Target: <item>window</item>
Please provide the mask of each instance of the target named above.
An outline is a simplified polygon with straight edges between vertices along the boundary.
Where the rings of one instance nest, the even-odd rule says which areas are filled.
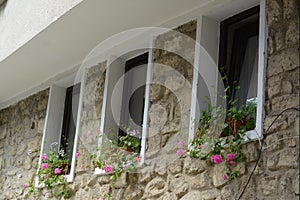
[[[149,81],[150,83],[151,66],[148,62],[148,58],[152,56],[152,52],[148,53],[148,49],[140,49],[135,51],[124,53],[119,57],[111,56],[108,60],[108,66],[106,73],[101,121],[100,128],[101,132],[105,133],[105,137],[100,137],[99,145],[106,150],[106,138],[113,140],[119,140],[121,136],[126,136],[126,129],[134,130],[136,134],[131,138],[138,140],[140,144],[139,150],[141,157],[141,163],[143,163],[146,143],[147,123],[148,113],[150,86]],[[94,173],[102,173],[96,171]]]
[[[225,88],[229,87],[230,88],[227,92],[228,99],[237,100],[235,106],[239,107],[240,105],[244,105],[250,99],[257,98],[258,68],[258,46],[259,24],[259,6],[255,7],[226,19],[220,23],[220,34],[219,57],[219,61],[218,66],[222,76],[227,78],[224,82]]]
[[[79,101],[80,89],[80,84],[78,84],[67,88],[66,93],[64,109],[64,114],[63,119],[62,130],[61,134],[60,145],[64,151],[67,155],[67,156],[70,160],[72,159],[74,142],[76,129],[77,118]]]
[[[41,148],[41,153],[48,154],[51,150],[51,145],[57,143],[59,148],[63,149],[67,156],[71,162],[71,166],[69,166],[69,175],[66,180],[69,182],[73,181],[74,176],[75,162],[75,155],[74,151],[76,150],[76,137],[77,131],[76,127],[78,124],[80,115],[78,115],[81,95],[81,84],[79,83],[74,84],[75,73],[58,81],[53,85],[50,88],[48,103],[43,136]],[[41,165],[41,158],[39,158],[39,165]],[[38,186],[38,180],[36,180],[36,186]]]
[[[249,99],[256,97],[257,106],[255,130],[247,132],[247,138],[251,139],[261,137],[263,129],[264,101],[264,81],[266,61],[266,51],[267,47],[266,40],[266,2],[263,0],[259,2],[253,2],[242,0],[235,3],[234,7],[229,3],[224,3],[222,6],[214,8],[198,18],[197,29],[197,43],[201,45],[196,46],[193,88],[193,94],[198,97],[192,99],[191,108],[191,117],[189,135],[189,140],[193,140],[197,126],[197,122],[199,118],[199,113],[207,109],[207,98],[213,106],[219,104],[221,101],[219,97],[220,92],[224,91],[224,87],[219,87],[223,85],[222,76],[227,75],[229,82],[224,85],[234,87],[235,84],[241,86],[240,92],[236,89],[227,94],[230,98],[243,99],[238,103],[241,105]],[[221,75],[220,71],[223,71]]]
[[[119,136],[125,136],[126,134],[124,128],[129,128],[138,132],[134,137],[141,141],[141,136],[142,130],[144,109],[145,95],[146,77],[147,73],[148,53],[146,53],[126,61],[125,66],[125,70],[123,92],[122,99],[121,116],[120,123],[121,127],[119,127]]]

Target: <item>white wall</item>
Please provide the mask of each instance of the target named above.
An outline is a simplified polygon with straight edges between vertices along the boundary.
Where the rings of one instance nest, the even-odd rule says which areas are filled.
[[[59,18],[65,13],[82,1],[83,0],[25,0],[9,0],[1,6],[0,11],[0,62],[23,45],[48,26]]]

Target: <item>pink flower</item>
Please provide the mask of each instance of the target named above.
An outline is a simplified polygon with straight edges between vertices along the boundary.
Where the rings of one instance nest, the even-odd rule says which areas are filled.
[[[105,173],[109,173],[113,171],[112,166],[108,165],[105,165],[103,168],[105,172]]]
[[[237,165],[236,164],[236,162],[234,161],[229,161],[229,163],[233,166]]]
[[[44,154],[42,154],[41,157],[42,160],[48,160],[48,157]]]
[[[202,149],[203,147],[203,145],[199,145],[198,149],[199,148]]]
[[[183,150],[179,149],[178,151],[177,149],[177,155],[180,156],[183,154]]]
[[[68,177],[69,176],[65,175],[63,177],[66,181]]]
[[[123,170],[126,170],[129,165],[130,167],[130,163],[127,163],[123,165]]]
[[[62,171],[58,168],[55,168],[54,173],[55,174],[60,174],[61,172]]]
[[[76,152],[75,156],[77,159],[80,155],[80,152]]]
[[[227,174],[223,174],[223,179],[225,180],[229,179],[228,178]]]
[[[25,183],[20,186],[24,189],[29,187],[29,185]]]
[[[141,162],[141,156],[137,156],[133,158],[135,159],[134,160],[138,162]]]
[[[211,156],[210,159],[212,163],[218,164],[223,162],[222,157],[221,155],[213,155],[215,156]]]
[[[178,143],[178,145],[180,148],[183,144],[183,141],[181,139]]]
[[[236,155],[234,154],[227,154],[227,162],[233,161],[234,160]]]
[[[48,166],[48,163],[42,163],[41,165],[41,169],[45,169],[48,168],[49,164]]]
[[[101,130],[99,129],[97,129],[97,134],[101,135],[99,134],[101,134]]]

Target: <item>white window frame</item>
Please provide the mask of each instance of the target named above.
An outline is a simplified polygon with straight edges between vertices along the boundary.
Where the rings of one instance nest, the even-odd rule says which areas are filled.
[[[68,75],[51,85],[50,88],[46,115],[42,141],[40,153],[46,153],[50,150],[50,146],[53,142],[57,142],[59,146],[60,144],[61,137],[63,118],[66,93],[67,88],[78,83],[84,83],[84,76],[78,75],[75,72],[70,75]],[[80,127],[80,123],[82,104],[84,84],[81,84],[80,89],[80,95],[79,99],[77,119],[73,150],[70,172],[67,176],[67,182],[73,182],[74,178],[76,158],[77,144]],[[35,182],[35,187],[43,187],[39,183],[38,177],[36,177]],[[39,171],[42,161],[39,155],[38,166]],[[81,77],[78,81],[77,77]],[[76,74],[78,76],[75,78]]]
[[[198,73],[204,74],[204,78],[207,78],[209,94],[201,95],[202,96],[209,95],[213,105],[217,105],[217,99],[216,95],[218,90],[218,71],[217,67],[219,51],[220,22],[225,19],[255,6],[254,4],[247,8],[242,7],[245,2],[239,1],[240,5],[236,4],[235,6],[224,6],[226,16],[222,18],[216,19],[214,17],[218,18],[220,10],[219,8],[214,11],[210,11],[207,15],[204,14],[197,19],[197,27],[195,57],[194,66],[193,89],[192,87],[193,96],[198,96],[198,87],[202,87],[198,85],[199,75]],[[267,53],[267,35],[266,12],[266,0],[261,0],[255,5],[260,5],[259,22],[259,32],[258,63],[258,74],[257,97],[257,108],[255,129],[247,132],[245,140],[254,139],[260,139],[263,134],[264,101],[264,93],[265,73]],[[205,105],[203,105],[201,101],[199,105],[197,97],[191,100],[191,119],[189,127],[189,143],[191,142],[195,135],[197,125],[196,123],[199,119],[200,112],[205,109]],[[207,65],[216,65],[208,70],[206,69]],[[207,56],[207,53],[213,56],[212,58]],[[237,11],[239,5],[241,9]]]
[[[150,48],[153,46],[154,36],[149,38],[144,38],[140,41],[130,42],[133,44],[140,46],[141,50],[134,51],[134,53],[126,56],[126,53],[131,51],[129,49],[139,49],[135,46],[133,47],[129,45],[130,41],[126,41],[126,44],[120,45],[119,51],[121,48],[122,50],[113,54],[110,51],[110,55],[108,59],[106,73],[104,89],[104,93],[102,107],[102,113],[100,125],[100,130],[103,134],[107,129],[112,128],[110,126],[115,123],[109,122],[114,119],[112,119],[112,114],[110,109],[111,103],[110,101],[111,97],[112,88],[110,86],[115,84],[116,79],[123,75],[125,71],[125,61],[140,55],[144,53],[148,52],[148,59],[146,80],[144,108],[142,129],[141,144],[140,157],[141,155],[141,161],[139,164],[140,167],[145,161],[146,140],[148,133],[148,123],[149,119],[148,112],[149,114],[150,92],[150,85],[152,77],[152,67],[153,53]],[[120,98],[117,98],[117,102],[120,106],[119,108],[121,112],[121,104],[123,91],[123,83],[120,83],[121,87],[119,88],[119,92]],[[115,65],[112,67],[116,67],[120,70],[117,75],[112,70],[111,65]],[[96,168],[94,172],[96,174],[104,174],[104,172]],[[100,137],[98,143],[99,148],[102,145],[103,141],[102,142],[103,137]],[[120,112],[113,116],[113,117],[120,120]],[[111,74],[118,76],[116,77],[112,77]],[[142,50],[146,48],[148,50]],[[125,56],[122,56],[124,52]]]

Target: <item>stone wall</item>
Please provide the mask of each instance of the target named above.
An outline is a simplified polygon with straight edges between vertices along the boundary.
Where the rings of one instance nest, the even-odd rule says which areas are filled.
[[[288,0],[269,0],[268,3],[268,45],[268,56],[266,74],[266,93],[265,110],[266,114],[264,126],[265,132],[276,116],[286,108],[295,107],[299,108],[299,74],[300,70],[299,63],[299,19],[296,8],[296,1]],[[263,170],[262,176],[255,178],[261,182],[260,189],[258,190],[259,194],[267,199],[299,199],[299,112],[294,110],[283,113],[278,119],[267,134],[265,151],[263,152],[260,164]]]
[[[156,168],[168,166],[169,162],[173,162],[178,157],[176,154],[177,143],[181,140],[185,141],[186,146],[188,139],[188,130],[190,118],[190,112],[192,91],[193,69],[193,65],[195,50],[196,31],[197,21],[192,21],[181,26],[176,29],[159,36],[155,40],[155,47],[153,54],[152,84],[150,90],[149,126],[146,147],[146,166],[151,166]]]
[[[89,155],[95,153],[98,144],[101,115],[102,113],[102,104],[104,89],[106,66],[106,62],[104,62],[86,69],[85,75],[85,81],[83,89],[83,98],[81,116],[81,124],[78,137],[79,137],[78,144],[78,150],[81,154],[77,161],[76,172],[86,171],[91,164],[89,157]]]
[[[20,186],[30,180],[32,180],[36,171],[33,165],[37,164],[37,159],[35,153],[32,153],[36,150],[40,150],[47,106],[49,90],[44,90],[21,101],[16,104],[2,110],[0,110],[0,191],[0,199],[22,199],[24,189]]]

